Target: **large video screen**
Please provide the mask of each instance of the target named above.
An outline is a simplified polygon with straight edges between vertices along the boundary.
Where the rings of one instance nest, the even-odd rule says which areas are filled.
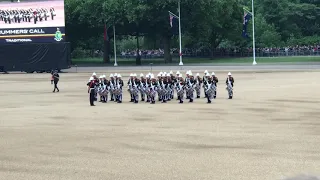
[[[0,0],[0,43],[34,43],[63,42],[65,39],[65,19],[64,4],[64,0],[6,0]]]

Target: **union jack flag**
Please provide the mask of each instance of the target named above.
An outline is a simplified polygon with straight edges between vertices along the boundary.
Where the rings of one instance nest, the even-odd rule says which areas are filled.
[[[251,18],[252,17],[250,13],[245,12],[243,18],[243,27],[242,36],[245,38],[249,38],[249,35],[247,33],[247,26],[249,22],[249,21]]]
[[[173,16],[170,14],[169,13],[170,23],[171,28],[173,25],[173,20],[174,16]]]

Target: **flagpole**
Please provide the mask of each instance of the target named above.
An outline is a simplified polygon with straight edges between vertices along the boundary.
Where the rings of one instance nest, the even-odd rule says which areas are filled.
[[[252,24],[253,38],[253,65],[256,65],[257,64],[256,60],[256,56],[255,51],[256,51],[255,46],[255,31],[254,16],[254,0],[252,0]]]
[[[114,66],[118,66],[117,62],[117,58],[116,45],[116,38],[115,25],[113,25],[113,29],[114,41],[114,60],[115,58]]]
[[[181,40],[182,42],[181,37],[181,12],[180,1],[182,0],[179,0],[178,3],[178,11],[179,15],[178,13],[179,19],[178,17],[179,23],[179,53],[180,61],[179,65],[181,66],[183,65],[182,58],[182,44]]]

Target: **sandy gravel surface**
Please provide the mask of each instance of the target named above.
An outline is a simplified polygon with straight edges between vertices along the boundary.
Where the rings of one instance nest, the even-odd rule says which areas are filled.
[[[186,103],[181,105],[174,101],[164,104],[159,103],[152,105],[146,103],[130,104],[128,92],[124,92],[124,103],[118,104],[111,102],[105,104],[97,103],[97,107],[90,107],[85,84],[91,73],[61,73],[60,93],[52,93],[49,74],[14,74],[0,75],[0,179],[7,180],[79,179],[142,180],[169,180],[174,179],[189,180],[274,180],[297,175],[301,173],[320,174],[320,101],[319,82],[320,72],[263,72],[237,71],[233,72],[236,81],[233,101],[228,99],[223,83],[227,70],[215,71],[221,81],[218,85],[218,98],[211,104],[206,104],[204,98],[196,99],[193,104]],[[116,71],[126,77],[133,69],[121,70]],[[108,76],[111,71],[102,69]],[[193,70],[202,73],[204,69]]]

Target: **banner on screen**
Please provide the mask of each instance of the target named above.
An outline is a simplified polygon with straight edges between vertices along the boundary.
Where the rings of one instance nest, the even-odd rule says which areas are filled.
[[[0,0],[0,43],[28,43],[32,42],[34,43],[65,42],[65,19],[64,4],[64,0],[21,0],[18,2],[17,0],[9,1]]]

